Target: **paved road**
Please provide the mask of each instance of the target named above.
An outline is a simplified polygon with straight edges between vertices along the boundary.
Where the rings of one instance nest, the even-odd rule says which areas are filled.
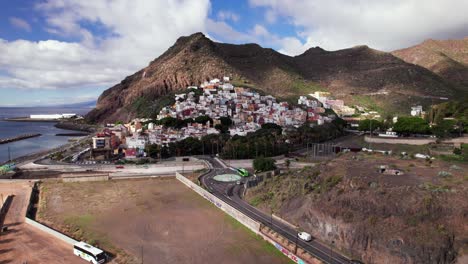
[[[211,170],[200,178],[201,183],[213,194],[227,203],[245,214],[251,218],[262,223],[293,242],[297,241],[299,246],[326,263],[339,264],[350,263],[349,259],[338,253],[330,249],[331,248],[315,240],[308,242],[297,239],[297,231],[289,226],[281,222],[262,212],[256,208],[250,205],[242,199],[243,185],[238,185],[235,183],[222,183],[213,179],[213,177],[219,174],[232,173],[234,172],[224,164],[216,159],[209,157],[200,158],[205,160],[210,164]]]

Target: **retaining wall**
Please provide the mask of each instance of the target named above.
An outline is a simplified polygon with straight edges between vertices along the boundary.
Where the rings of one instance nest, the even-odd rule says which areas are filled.
[[[4,201],[0,210],[0,228],[2,228],[7,214],[13,199],[14,195],[7,195],[6,199]]]
[[[256,234],[260,234],[260,223],[252,219],[226,203],[196,184],[191,181],[176,171],[176,178],[183,183],[193,190],[225,212],[247,227]]]
[[[57,231],[50,228],[31,219],[27,217],[25,219],[25,223],[26,223],[32,226],[49,234],[59,239],[72,246],[76,243],[79,242]]]
[[[307,263],[285,248],[278,243],[261,232],[260,227],[261,227],[261,223],[254,220],[244,214],[223,201],[188,179],[176,171],[176,178],[183,183],[206,199],[231,216],[255,233],[255,234],[259,235],[265,240],[275,246],[278,250],[289,258],[296,263],[303,264]]]
[[[105,181],[109,180],[109,174],[107,173],[103,173],[101,174],[89,174],[85,175],[81,174],[62,174],[62,181],[65,182],[79,182],[98,181]]]
[[[365,136],[365,138],[364,138],[366,142],[375,143],[396,144],[420,145],[424,145],[436,142],[436,139],[432,138],[391,138],[375,137],[371,137]]]

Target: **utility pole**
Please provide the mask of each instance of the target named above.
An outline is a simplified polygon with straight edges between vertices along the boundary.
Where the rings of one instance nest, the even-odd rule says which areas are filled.
[[[273,209],[270,209],[270,223],[273,228],[273,215],[272,217],[273,213]]]
[[[370,119],[370,138],[372,138],[372,123],[373,119]],[[369,149],[371,149],[372,139],[369,141]]]
[[[144,254],[143,251],[144,253],[143,249],[143,245],[141,245],[141,263],[143,264],[144,262]]]
[[[298,238],[298,230],[296,227],[295,232],[296,230],[295,245],[294,254],[297,254],[297,250]]]
[[[332,240],[330,247],[330,253],[329,257],[330,259],[330,263],[332,263],[332,257],[333,251],[332,246],[334,245],[335,241]]]

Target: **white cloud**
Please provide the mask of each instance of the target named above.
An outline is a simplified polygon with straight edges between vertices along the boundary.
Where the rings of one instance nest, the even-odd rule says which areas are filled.
[[[236,43],[255,42],[256,39],[252,35],[235,30],[234,28],[224,21],[216,21],[211,19],[207,19],[206,24],[206,30],[212,34],[210,35],[215,35],[217,39],[222,39],[226,42]]]
[[[304,44],[298,39],[294,37],[285,37],[280,40],[280,44],[281,48],[278,51],[282,53],[287,55],[292,56],[298,55],[304,53],[307,49],[311,47],[310,43],[306,43]]]
[[[253,29],[253,34],[256,36],[261,36],[265,37],[269,35],[270,34],[267,29],[263,26],[258,24],[256,24]]]
[[[251,6],[267,7],[266,16],[281,16],[291,22],[300,33],[307,40],[304,46],[320,46],[331,50],[366,44],[374,48],[388,51],[414,45],[428,38],[461,38],[468,35],[468,17],[465,12],[468,8],[468,0],[384,0],[380,1],[366,0],[278,0],[274,1],[260,0],[250,0]]]
[[[120,81],[124,77],[145,66],[150,61],[161,54],[181,36],[204,30],[210,5],[209,0],[189,0],[167,1],[141,0],[128,2],[124,0],[90,1],[71,0],[67,1],[57,0],[48,0],[37,5],[37,9],[45,16],[47,24],[46,29],[63,37],[71,37],[80,40],[75,42],[48,40],[34,42],[26,40],[7,41],[0,38],[0,72],[7,72],[0,75],[0,88],[49,88],[53,89],[75,87],[108,87]],[[93,34],[90,28],[82,25],[98,25],[109,33],[104,36]]]
[[[265,19],[268,23],[272,24],[276,22],[277,20],[277,15],[275,11],[271,9],[268,9],[265,13]]]
[[[229,11],[222,10],[217,13],[217,16],[220,21],[221,20],[225,21],[226,20],[230,20],[234,22],[238,22],[240,18],[241,17],[237,14],[233,12]]]
[[[21,29],[29,32],[31,31],[31,27],[29,23],[26,21],[20,18],[14,17],[10,17],[9,20],[10,24],[19,29]]]
[[[226,41],[234,43],[260,43],[267,47],[280,47],[278,51],[289,56],[294,56],[302,53],[312,46],[311,42],[302,43],[298,38],[289,36],[285,37],[281,37],[268,31],[269,30],[262,25],[256,24],[249,30],[246,33],[237,31],[227,23],[223,21],[215,21],[208,18],[207,25],[207,30]]]

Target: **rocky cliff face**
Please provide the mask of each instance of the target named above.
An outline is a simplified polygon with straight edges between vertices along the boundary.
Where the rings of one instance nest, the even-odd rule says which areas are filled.
[[[248,190],[247,199],[253,204],[269,212],[272,207],[276,214],[299,226],[317,238],[330,244],[333,240],[336,247],[354,258],[361,259],[366,263],[452,263],[466,255],[468,230],[466,226],[468,205],[467,185],[463,171],[465,167],[450,170],[450,164],[439,162],[429,164],[424,161],[406,161],[384,156],[347,154],[314,168],[291,172],[266,181],[257,187]],[[385,165],[402,170],[404,175],[385,175],[378,172],[378,165]],[[438,171],[447,171],[452,175],[447,178],[439,176]]]
[[[457,40],[427,40],[420,44],[412,47],[395,51],[391,53],[407,62],[421,66],[437,74],[442,77],[459,85],[466,91],[468,91],[468,36],[463,39]]]
[[[122,82],[107,90],[99,97],[96,108],[87,115],[88,119],[95,122],[126,120],[139,115],[137,108],[155,109],[158,98],[176,91],[185,89],[187,85],[196,85],[208,79],[227,75],[234,79],[235,83],[253,87],[280,97],[289,97],[307,94],[317,89],[329,89],[339,97],[383,91],[387,91],[402,95],[425,96],[429,95],[450,97],[455,94],[454,87],[440,77],[421,67],[406,63],[390,54],[373,50],[365,46],[332,52],[317,48],[310,49],[300,56],[292,57],[281,54],[271,49],[266,49],[254,44],[236,45],[212,42],[201,33],[197,33],[190,36],[179,38],[173,46],[143,69],[125,78]]]

